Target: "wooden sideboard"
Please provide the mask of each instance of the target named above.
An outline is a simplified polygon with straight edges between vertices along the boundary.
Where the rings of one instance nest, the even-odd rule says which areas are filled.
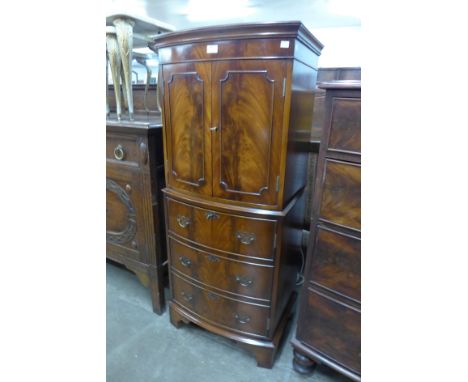
[[[361,359],[360,322],[361,299],[360,262],[361,214],[361,174],[360,170],[361,158],[361,96],[360,81],[337,81],[328,83],[322,83],[321,87],[326,90],[325,113],[313,198],[311,231],[305,270],[305,279],[301,293],[296,334],[292,341],[294,349],[294,369],[301,373],[310,372],[317,361],[333,368],[354,380],[360,381]]]
[[[303,190],[306,182],[307,156],[303,145],[309,141],[312,123],[314,94],[317,74],[317,60],[323,45],[299,22],[284,23],[250,24],[203,28],[167,34],[156,39],[149,47],[158,52],[160,61],[160,86],[163,112],[166,187],[165,198],[170,275],[171,300],[169,306],[171,321],[177,327],[183,322],[191,322],[220,335],[230,338],[254,352],[259,366],[271,368],[288,319],[292,316],[296,293],[296,279],[299,268],[304,208]]]
[[[164,216],[161,190],[164,186],[164,177],[161,117],[153,117],[150,122],[146,117],[140,118],[136,115],[134,121],[118,121],[111,118],[106,121],[106,224],[107,258],[123,264],[135,273],[143,284],[150,289],[154,313],[162,314],[164,303],[164,264],[166,260]]]

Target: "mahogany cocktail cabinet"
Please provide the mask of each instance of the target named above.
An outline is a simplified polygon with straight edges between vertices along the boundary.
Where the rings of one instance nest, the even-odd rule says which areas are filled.
[[[296,298],[296,278],[299,264],[304,208],[302,193],[306,182],[307,155],[303,143],[309,140],[312,121],[318,57],[323,46],[300,22],[234,25],[203,28],[164,34],[148,45],[160,55],[159,87],[163,108],[164,153],[166,186],[164,193],[171,296],[169,307],[171,322],[177,327],[183,322],[192,322],[210,331],[234,340],[254,352],[259,366],[270,368]]]

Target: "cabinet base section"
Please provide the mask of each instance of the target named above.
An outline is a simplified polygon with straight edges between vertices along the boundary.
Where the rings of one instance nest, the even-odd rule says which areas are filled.
[[[254,338],[221,328],[211,323],[205,321],[197,315],[193,314],[172,301],[168,302],[171,323],[178,329],[182,323],[187,324],[191,322],[209,331],[235,341],[240,346],[253,353],[259,367],[268,368],[272,368],[274,363],[275,358],[277,351],[282,344],[282,339],[285,338],[289,322],[293,315],[297,293],[292,293],[285,310],[273,336],[267,339]]]
[[[354,381],[360,382],[362,377],[358,374],[344,367],[305,345],[295,337],[291,340],[291,344],[294,350],[293,369],[300,374],[309,374],[314,370],[317,363],[325,365],[330,368],[333,369]]]
[[[157,267],[138,262],[132,259],[128,259],[120,255],[107,253],[107,259],[120,264],[124,266],[135,274],[143,285],[150,290],[153,312],[160,315],[164,312],[165,299],[164,296],[164,281],[167,277],[167,266],[163,266]]]

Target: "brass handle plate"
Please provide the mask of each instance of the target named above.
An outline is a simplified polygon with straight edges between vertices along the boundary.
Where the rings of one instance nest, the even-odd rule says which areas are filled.
[[[190,218],[187,217],[183,215],[178,215],[177,218],[176,218],[179,225],[180,226],[183,228],[186,228],[191,222]]]
[[[220,297],[215,294],[211,292],[208,292],[207,295],[210,300],[218,300],[219,298]]]
[[[184,266],[186,267],[190,267],[191,263],[191,260],[188,258],[184,256],[180,256],[179,259],[180,263]]]
[[[213,262],[218,262],[220,261],[219,258],[213,255],[208,255],[207,257],[208,261]]]
[[[239,276],[237,275],[235,279],[240,285],[245,287],[249,287],[253,284],[253,280],[250,279],[245,276]]]
[[[217,213],[210,211],[209,211],[205,213],[205,216],[207,220],[210,220],[219,219],[219,215]]]
[[[235,233],[235,237],[240,240],[241,243],[246,245],[250,245],[256,239],[256,235],[253,233],[251,233],[239,231]]]
[[[124,159],[125,155],[125,151],[122,145],[118,144],[114,149],[114,157],[118,160],[120,161]]]
[[[236,313],[234,317],[240,324],[245,324],[250,322],[250,317],[247,315],[242,316]]]
[[[185,301],[189,302],[193,300],[193,298],[192,294],[183,292],[181,292],[181,294]]]

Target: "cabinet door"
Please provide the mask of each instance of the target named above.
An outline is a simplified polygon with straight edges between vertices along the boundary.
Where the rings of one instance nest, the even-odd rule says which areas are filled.
[[[212,71],[212,125],[218,129],[212,129],[213,181],[213,195],[222,198],[259,204],[277,205],[281,154],[283,113],[284,103],[283,88],[286,76],[286,62],[271,60],[240,60],[232,62],[218,62],[213,64]]]
[[[209,63],[198,64],[192,63],[183,63],[179,64],[164,65],[163,70],[164,88],[165,124],[166,176],[168,186],[172,188],[211,196],[212,181],[211,176],[211,146],[210,135],[211,99],[211,89],[210,85],[211,67]]]
[[[107,256],[118,260],[121,256],[140,261],[146,261],[145,244],[145,226],[143,214],[144,212],[144,195],[140,172],[136,169],[126,166],[112,165],[108,163],[106,171],[106,228]]]

